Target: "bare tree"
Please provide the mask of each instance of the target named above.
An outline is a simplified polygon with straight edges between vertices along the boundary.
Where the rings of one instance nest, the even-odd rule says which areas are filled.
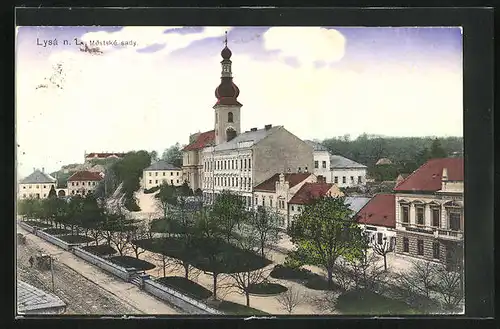
[[[272,210],[262,207],[258,207],[258,210],[254,213],[249,215],[250,233],[257,238],[259,251],[261,256],[265,257],[264,251],[266,246],[270,244],[276,244],[279,240],[279,233],[278,226],[281,219],[280,214],[276,210]]]
[[[249,271],[237,273],[232,273],[228,275],[232,278],[232,285],[240,294],[244,294],[246,298],[246,306],[250,306],[250,293],[252,286],[264,283],[269,278],[270,268],[262,268],[254,271]]]
[[[387,237],[383,237],[383,239],[382,243],[378,243],[374,239],[374,241],[371,245],[373,252],[378,255],[383,257],[384,263],[384,270],[387,271],[387,254],[393,251],[393,248],[391,244],[387,239]]]
[[[445,265],[441,265],[437,270],[435,283],[434,284],[432,290],[439,294],[443,301],[444,308],[448,310],[452,310],[456,308],[462,301],[464,297],[464,293],[461,287],[461,278],[460,273],[453,271],[448,271]]]
[[[337,263],[333,272],[334,279],[335,281],[343,291],[346,291],[350,289],[354,283],[354,276],[350,269],[349,263],[345,260],[343,259],[339,259]]]
[[[409,271],[405,272],[399,273],[396,280],[398,286],[409,294],[409,295],[420,294],[428,298],[430,298],[431,291],[436,283],[437,265],[429,261],[418,260],[411,260],[412,265]]]
[[[276,299],[282,308],[290,314],[294,311],[295,308],[303,302],[304,297],[302,293],[297,289],[290,285],[290,286],[287,287],[287,291],[277,296]]]
[[[356,288],[362,288],[370,290],[375,290],[381,287],[381,283],[385,282],[385,271],[382,266],[377,264],[377,257],[374,253],[370,253],[366,250],[363,255],[358,259],[349,262],[351,272],[353,276],[353,280]]]
[[[139,259],[139,255],[145,252],[146,250],[142,248],[137,244],[136,245],[135,241],[143,239],[152,239],[152,235],[153,235],[150,229],[150,224],[148,223],[142,222],[141,224],[137,225],[137,228],[131,232],[131,246],[130,246],[134,253],[136,258]]]

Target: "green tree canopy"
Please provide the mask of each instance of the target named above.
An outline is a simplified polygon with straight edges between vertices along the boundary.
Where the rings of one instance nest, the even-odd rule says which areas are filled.
[[[296,216],[289,230],[289,234],[293,242],[297,246],[297,250],[292,257],[300,257],[299,261],[303,263],[323,267],[328,273],[328,283],[331,287],[333,283],[332,278],[334,266],[336,261],[339,256],[349,259],[355,257],[359,257],[363,249],[363,236],[360,228],[352,217],[352,211],[345,202],[345,197],[329,197],[317,198],[312,204],[306,205],[300,214]]]
[[[216,196],[214,203],[212,206],[210,216],[214,218],[218,222],[219,232],[226,242],[229,242],[234,235],[236,227],[247,219],[247,213],[245,209],[245,204],[242,197],[226,190]]]
[[[181,147],[179,143],[176,143],[176,144],[168,148],[163,152],[162,156],[162,160],[163,160],[177,167],[182,167],[182,154]]]

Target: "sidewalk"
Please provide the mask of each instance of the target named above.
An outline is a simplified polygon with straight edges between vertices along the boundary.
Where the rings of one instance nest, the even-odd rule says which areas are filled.
[[[142,291],[136,286],[130,283],[125,282],[111,275],[104,272],[100,269],[73,255],[71,252],[65,251],[26,231],[17,225],[17,231],[25,235],[27,240],[35,244],[46,253],[52,254],[56,254],[57,261],[64,264],[73,269],[89,280],[100,286],[100,287],[116,296],[131,306],[139,310],[145,314],[182,314],[181,312],[171,307],[162,301]]]

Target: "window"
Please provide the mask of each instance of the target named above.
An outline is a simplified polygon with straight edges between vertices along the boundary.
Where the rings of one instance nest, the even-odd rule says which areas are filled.
[[[233,122],[233,114],[234,113],[230,112],[228,114],[228,122],[231,123]]]
[[[326,161],[322,161],[322,168],[326,168]]]
[[[424,207],[422,206],[416,206],[415,208],[416,214],[416,218],[418,226],[419,225],[424,225]]]
[[[179,181],[179,180],[177,179],[176,181],[178,185]]]
[[[251,159],[248,159],[248,169],[251,169]]]
[[[246,171],[247,165],[247,159],[244,159],[244,168]]]
[[[244,178],[240,177],[240,186],[243,187],[243,179]]]
[[[169,181],[171,182],[171,185],[173,185],[173,180]]]
[[[75,183],[74,182],[70,183],[73,185],[71,186],[75,186]]]
[[[440,209],[436,207],[434,207],[431,209],[432,219],[432,226],[437,227],[441,226],[440,225]]]
[[[236,178],[235,181],[235,186],[238,187],[238,178]]]
[[[43,196],[45,199],[46,195],[46,194],[44,194]]]
[[[227,166],[227,162],[228,161],[224,160],[224,165],[223,169],[226,170]]]
[[[243,161],[244,160],[240,159],[240,167],[242,170],[243,166]]]
[[[46,185],[43,185],[44,190],[46,187]]]
[[[450,211],[449,214],[449,227],[451,230],[458,231],[460,230],[461,213],[457,211]]]
[[[342,181],[345,185],[346,181],[346,176],[343,176],[342,179]]]
[[[247,185],[247,181],[246,176],[243,180],[243,186],[245,189]]]
[[[152,176],[152,173],[150,172],[147,174],[150,176]]]
[[[248,181],[248,187],[251,188],[251,178],[249,178]]]
[[[254,204],[257,205],[258,203],[258,197],[255,197]]]
[[[362,176],[358,176],[358,184],[361,184],[362,182]]]
[[[26,189],[26,186],[23,186],[23,189]]]
[[[79,182],[76,182],[76,186],[79,186]]]
[[[234,169],[234,160],[231,160],[231,169]]]
[[[82,186],[85,186],[85,182],[82,182]]]
[[[354,183],[354,176],[350,176],[350,179],[351,183]]]
[[[176,175],[179,176],[179,172],[177,172]]]
[[[166,176],[166,172],[163,172],[163,176]]]
[[[155,184],[158,184],[158,180],[155,180]]]
[[[433,258],[435,259],[439,259],[440,257],[440,243],[438,242],[434,242],[433,245]]]
[[[319,168],[319,161],[314,161],[314,166],[316,169]]]
[[[298,166],[298,172],[300,173],[302,171],[300,166],[299,168]]]
[[[403,252],[409,252],[409,239],[406,237],[404,237],[403,240]]]
[[[149,183],[152,184],[152,180],[149,180]]]
[[[334,183],[337,184],[338,184],[338,176],[335,176],[334,179]]]
[[[158,176],[158,172],[155,172],[155,176]]]
[[[383,240],[383,234],[379,232],[377,234],[377,244],[382,244]]]
[[[231,179],[231,186],[235,186],[235,179],[233,176]]]
[[[421,256],[425,255],[424,254],[424,245],[423,240],[419,239],[417,241],[417,254]]]
[[[409,223],[409,206],[407,205],[403,205],[402,207],[401,205],[402,214],[401,218],[403,223]]]
[[[293,212],[294,210],[294,206],[292,204],[291,209]]]
[[[171,176],[173,176],[173,172],[170,172]]]
[[[39,185],[36,185],[37,190],[39,187]]]
[[[262,206],[265,206],[265,198],[266,197],[262,196]]]
[[[270,198],[269,203],[271,208],[273,205],[273,200]]]

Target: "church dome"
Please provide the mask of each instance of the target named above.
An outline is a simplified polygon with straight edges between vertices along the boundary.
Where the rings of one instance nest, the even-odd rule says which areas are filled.
[[[225,47],[221,52],[221,55],[223,59],[227,60],[231,58],[232,54],[231,50],[226,46]]]
[[[238,87],[232,82],[232,78],[224,78],[220,79],[222,80],[220,84],[216,89],[215,91],[215,95],[217,99],[226,98],[236,98],[238,97],[240,92]]]

